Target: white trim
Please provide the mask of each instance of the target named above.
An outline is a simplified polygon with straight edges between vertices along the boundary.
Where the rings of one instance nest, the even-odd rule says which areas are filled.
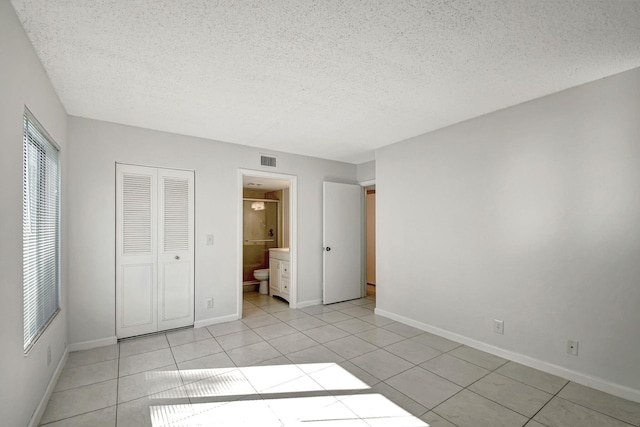
[[[320,299],[316,300],[312,300],[308,301],[300,302],[297,304],[297,308],[300,309],[308,307],[322,304],[322,300]]]
[[[49,382],[44,394],[32,416],[28,424],[28,427],[34,427],[38,426],[44,413],[50,398],[57,383],[57,381],[66,363],[68,357],[69,349],[69,345],[65,350]]]
[[[86,350],[104,346],[115,344],[117,344],[117,339],[116,335],[111,337],[101,339],[86,341],[71,344],[67,347],[69,352],[75,351]]]
[[[240,319],[238,313],[233,313],[235,314],[223,316],[210,318],[196,321],[194,324],[194,328],[199,328],[217,324],[222,323],[234,321]]]
[[[297,175],[292,175],[263,171],[244,169],[240,168],[238,171],[238,190],[239,194],[237,212],[237,263],[238,269],[237,292],[237,307],[238,319],[242,318],[242,311],[243,301],[242,290],[243,276],[242,271],[243,247],[242,243],[243,223],[243,177],[248,176],[289,181],[289,222],[290,232],[289,236],[290,270],[290,293],[289,304],[290,308],[294,309],[298,308],[297,299],[297,224]]]
[[[367,297],[367,225],[367,213],[368,215],[367,206],[367,192],[366,188],[362,185],[361,192],[361,252],[362,256],[361,267],[361,297]]]
[[[366,297],[367,287],[367,232],[367,211],[366,188],[375,185],[376,182],[375,179],[368,180],[359,182],[359,184],[363,189],[362,225],[361,225],[363,235],[362,260],[362,289],[363,287],[362,293],[363,297]]]
[[[390,312],[376,308],[374,313],[437,335],[521,364],[584,385],[631,401],[640,402],[640,391],[608,381],[608,380],[573,370],[519,353],[507,350],[467,337]]]

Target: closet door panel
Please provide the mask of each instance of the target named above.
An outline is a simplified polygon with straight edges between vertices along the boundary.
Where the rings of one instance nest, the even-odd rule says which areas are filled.
[[[147,327],[155,329],[154,303],[153,302],[155,294],[154,289],[155,284],[153,272],[154,264],[132,264],[122,266],[122,275],[121,279],[122,287],[120,306],[122,311],[121,320],[121,328],[125,329],[135,327]]]
[[[117,164],[116,170],[116,333],[119,338],[123,338],[157,331],[157,171],[153,168]]]
[[[163,330],[192,325],[194,320],[194,276],[193,272],[194,256],[194,174],[190,171],[183,171],[159,169],[158,174],[158,224],[159,228],[158,261],[159,268],[158,283],[159,318],[158,323],[159,330]]]
[[[193,298],[190,289],[190,266],[182,262],[166,262],[163,267],[163,275],[162,288],[159,295],[163,295],[163,302],[160,308],[160,322],[179,321],[182,319],[190,319],[192,316]]]

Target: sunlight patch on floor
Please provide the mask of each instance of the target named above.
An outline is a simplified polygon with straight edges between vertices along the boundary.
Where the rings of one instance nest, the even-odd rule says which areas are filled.
[[[184,384],[192,404],[154,405],[149,408],[152,427],[178,426],[187,427],[220,425],[229,427],[240,426],[280,427],[287,426],[328,427],[394,427],[398,426],[415,427],[429,426],[379,393],[369,393],[370,387],[340,366],[334,363],[315,364],[259,366],[230,369],[181,371],[187,374],[184,378],[201,378],[205,375],[211,375],[206,379]],[[163,372],[151,372],[148,374],[162,376]]]

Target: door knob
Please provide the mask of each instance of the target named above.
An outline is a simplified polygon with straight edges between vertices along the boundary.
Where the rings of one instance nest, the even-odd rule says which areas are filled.
[[[331,251],[331,248],[330,247],[326,247],[325,249],[327,252]]]
[[[175,257],[176,260],[179,260],[180,258],[177,254]]]

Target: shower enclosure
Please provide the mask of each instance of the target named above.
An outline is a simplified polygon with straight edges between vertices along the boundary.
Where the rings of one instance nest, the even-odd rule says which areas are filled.
[[[253,199],[243,198],[243,282],[247,282],[254,281],[253,271],[257,269],[269,268],[269,249],[279,247],[279,201],[268,199]]]

